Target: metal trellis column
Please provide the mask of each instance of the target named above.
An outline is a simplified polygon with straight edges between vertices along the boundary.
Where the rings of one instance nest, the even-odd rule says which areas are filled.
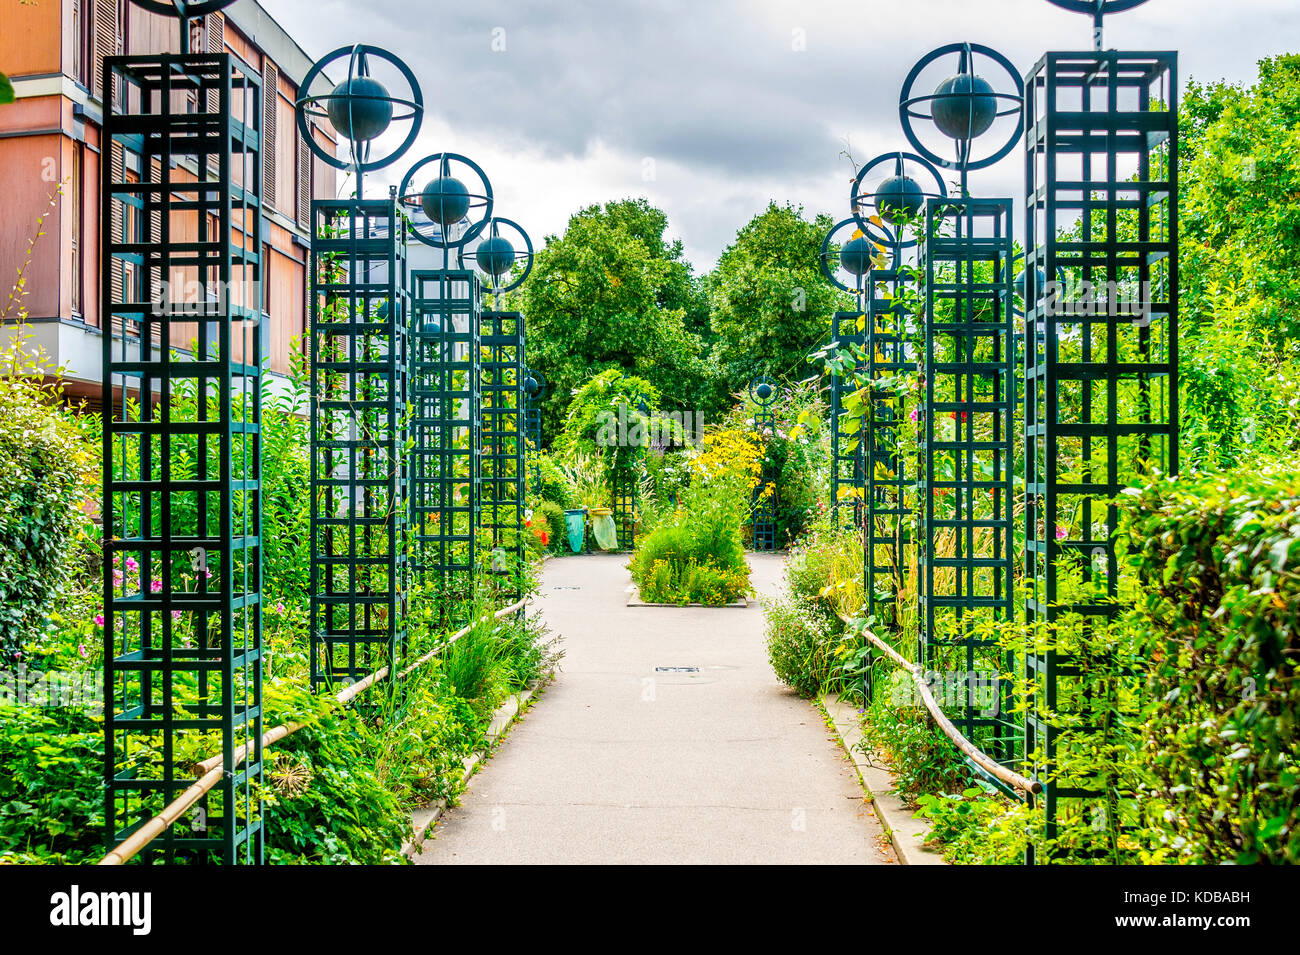
[[[1113,544],[1118,512],[1112,501],[1127,485],[1178,470],[1178,308],[1177,53],[1048,53],[1027,77],[1029,120],[1027,143],[1026,368],[1026,617],[1029,624],[1051,624],[1084,646],[1097,624],[1116,615],[1121,571]],[[1027,745],[1044,780],[1047,839],[1056,840],[1059,823],[1069,819],[1072,831],[1096,834],[1090,844],[1056,848],[1075,856],[1103,855],[1121,821],[1117,781],[1059,776],[1058,757],[1063,747],[1088,747],[1087,734],[1098,729],[1097,707],[1120,696],[1119,683],[1139,684],[1100,657],[1084,661],[1052,648],[1030,655],[1025,665],[1039,692],[1025,722]]]
[[[407,494],[408,303],[404,224],[394,196],[386,199],[313,200],[312,215],[310,370],[312,407],[311,440],[312,547],[311,664],[313,685],[360,678],[397,659],[404,644],[409,584]]]
[[[1013,488],[1015,377],[1011,308],[1012,200],[963,198],[927,201],[926,214],[925,404],[922,434],[919,575],[920,660],[945,680],[943,692],[955,725],[971,740],[1004,761],[1014,758],[1014,738],[1018,733],[1004,700],[1010,689],[998,677],[1007,671],[1009,657],[979,627],[980,621],[1011,620],[1013,595]]]
[[[105,759],[107,836],[117,843],[196,782],[176,744],[184,734],[214,733],[229,771],[181,824],[167,829],[145,851],[163,861],[260,863],[263,855],[263,823],[257,794],[262,774],[261,462],[262,242],[260,131],[263,92],[257,70],[227,52],[210,54],[110,57],[104,61],[102,270],[104,523]]]

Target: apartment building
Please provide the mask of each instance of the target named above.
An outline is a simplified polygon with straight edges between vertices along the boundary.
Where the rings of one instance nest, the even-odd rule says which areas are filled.
[[[0,305],[9,334],[20,317],[18,300],[11,301],[11,289],[22,270],[27,330],[65,372],[68,394],[99,402],[101,367],[99,250],[102,89],[101,61],[106,55],[179,52],[177,20],[146,11],[126,0],[0,0],[0,67],[13,82],[18,101],[0,108]],[[293,110],[299,84],[312,62],[286,31],[254,0],[241,0],[222,11],[193,21],[190,42],[193,52],[228,50],[262,73],[264,90],[263,186],[265,261],[262,292],[267,334],[264,346],[272,373],[287,373],[295,340],[305,332],[310,199],[335,196],[338,185],[334,168],[314,157],[299,133]],[[313,136],[333,152],[333,130],[312,125]]]

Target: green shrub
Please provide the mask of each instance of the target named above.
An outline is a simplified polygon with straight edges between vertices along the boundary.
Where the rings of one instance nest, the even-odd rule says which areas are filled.
[[[957,864],[1019,865],[1025,861],[1030,812],[1024,805],[973,786],[959,795],[929,794],[918,796],[915,801],[918,809],[915,815],[930,821],[931,829],[925,844],[939,848],[945,860]]]
[[[72,414],[56,404],[59,391],[20,377],[0,377],[0,663],[8,664],[23,644],[44,631],[55,598],[69,579],[67,561],[77,527],[85,521],[78,508],[95,484],[88,474],[96,460]]]
[[[1295,674],[1300,652],[1300,479],[1296,461],[1263,471],[1191,478],[1157,484],[1129,498],[1123,525],[1143,587],[1130,620],[1138,656],[1151,662],[1140,754],[1145,780],[1167,811],[1154,815],[1160,841],[1180,862],[1300,863],[1300,767],[1297,760],[1300,730],[1300,687]]]
[[[970,774],[959,751],[937,726],[917,699],[910,675],[895,669],[887,679],[880,682],[863,722],[864,744],[886,758],[894,775],[898,793],[907,801],[914,802],[921,794],[959,791],[970,781]]]
[[[752,591],[740,533],[741,517],[735,496],[726,484],[710,485],[699,482],[685,491],[683,497],[684,506],[639,540],[629,568],[644,601],[654,603],[725,605]]]
[[[539,525],[546,528],[549,538],[548,548],[553,552],[563,552],[567,535],[566,519],[564,509],[559,504],[543,500],[534,508],[533,523],[534,531]]]
[[[838,622],[802,601],[785,597],[763,602],[766,625],[766,642],[770,662],[778,679],[806,698],[816,697],[831,679],[836,665],[835,653],[839,629]]]
[[[0,861],[67,863],[94,861],[103,852],[104,800],[101,778],[104,739],[101,724],[79,709],[0,705],[0,845]]]
[[[574,493],[563,471],[551,455],[543,452],[529,453],[527,461],[527,468],[531,491],[541,500],[555,505],[562,511],[573,506]],[[537,486],[532,486],[535,481]]]

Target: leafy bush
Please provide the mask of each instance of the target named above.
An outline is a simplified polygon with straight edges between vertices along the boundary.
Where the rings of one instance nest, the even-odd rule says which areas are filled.
[[[1141,755],[1145,780],[1168,811],[1155,821],[1162,842],[1182,862],[1300,863],[1300,767],[1297,760],[1300,735],[1300,687],[1295,675],[1300,649],[1300,479],[1295,462],[1263,472],[1186,478],[1154,485],[1130,499],[1123,525],[1141,579],[1146,583],[1130,621],[1138,657],[1151,660]]]
[[[930,794],[918,796],[915,801],[918,808],[915,816],[929,820],[931,828],[926,844],[940,848],[946,861],[958,864],[1018,865],[1024,863],[1029,825],[1029,810],[1023,805],[977,787],[965,789],[960,795]]]
[[[550,454],[538,452],[529,454],[527,464],[531,492],[541,500],[555,505],[562,511],[572,506],[574,501],[573,490],[561,468]],[[535,480],[537,487],[531,486]]]
[[[103,851],[104,801],[100,772],[105,744],[101,724],[79,709],[0,705],[0,803],[0,861],[74,863],[94,860]]]
[[[741,518],[734,494],[724,482],[712,485],[699,481],[683,494],[683,507],[639,540],[629,567],[643,600],[654,603],[725,605],[752,591],[740,533]]]
[[[863,727],[865,745],[887,759],[894,775],[898,793],[913,804],[921,794],[961,790],[970,778],[970,774],[959,751],[937,726],[924,708],[915,701],[915,692],[910,675],[894,669],[889,678],[884,680],[865,716]]]
[[[799,599],[779,598],[764,602],[767,648],[770,662],[777,677],[802,697],[811,698],[819,694],[831,678],[836,666],[835,652],[840,628],[838,622]]]
[[[566,520],[564,509],[560,506],[550,501],[542,501],[535,507],[532,520],[534,532],[541,527],[546,528],[548,539],[548,548],[553,552],[563,552],[567,535]]]
[[[45,629],[49,612],[68,577],[67,561],[76,530],[85,520],[78,507],[96,485],[89,473],[96,459],[71,413],[57,405],[58,390],[19,376],[0,377],[0,663],[9,663],[22,645]]]

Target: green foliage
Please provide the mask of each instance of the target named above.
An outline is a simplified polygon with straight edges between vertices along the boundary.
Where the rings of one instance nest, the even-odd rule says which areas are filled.
[[[0,862],[76,863],[96,859],[103,848],[104,798],[99,772],[103,758],[103,732],[99,722],[77,709],[15,706],[0,702],[0,809]]]
[[[1145,583],[1130,622],[1136,656],[1150,661],[1148,705],[1141,718],[1143,780],[1168,811],[1154,820],[1160,842],[1182,863],[1300,862],[1300,766],[1298,760],[1300,689],[1295,668],[1300,657],[1300,480],[1294,460],[1259,474],[1190,478],[1149,487],[1128,504],[1122,531],[1132,544],[1137,572]]]
[[[823,214],[809,221],[804,218],[802,208],[772,203],[740,230],[707,279],[715,337],[710,358],[721,395],[740,393],[755,377],[800,378],[807,374],[806,356],[829,336],[831,313],[848,305],[848,297],[833,287],[820,270],[820,248],[825,235],[834,222]]]
[[[557,434],[569,395],[593,374],[613,368],[641,377],[684,407],[693,407],[704,380],[700,338],[686,327],[701,328],[706,320],[701,290],[682,254],[680,241],[666,241],[667,216],[640,198],[585,207],[571,217],[563,236],[550,236],[536,257],[533,276],[523,289],[523,310],[529,319],[528,360],[533,366],[544,369],[552,387],[543,407],[545,434]]]
[[[864,744],[887,759],[894,775],[898,793],[906,800],[914,803],[921,794],[959,790],[969,781],[970,774],[959,751],[937,726],[920,703],[911,676],[894,668],[881,683],[863,721]]]
[[[88,521],[79,509],[96,485],[91,470],[97,458],[85,436],[82,423],[60,404],[60,389],[23,376],[24,368],[0,377],[0,663],[8,663],[23,644],[43,632],[56,597],[65,590],[69,575],[69,558],[80,537],[86,538]]]
[[[528,470],[530,486],[530,492],[536,495],[542,500],[553,504],[564,510],[572,506],[573,492],[561,468],[550,454],[543,452],[529,453],[528,462]],[[532,486],[535,468],[537,486]]]
[[[549,501],[542,501],[534,508],[533,524],[534,530],[541,526],[546,528],[549,538],[549,549],[555,552],[561,552],[567,532],[564,509],[560,506]]]
[[[1185,421],[1184,440],[1194,463],[1225,468],[1267,449],[1285,451],[1297,448],[1297,362],[1300,358],[1300,214],[1300,167],[1294,160],[1300,149],[1300,55],[1262,60],[1257,86],[1190,83],[1182,105],[1181,194],[1182,351],[1180,355]]]
[[[650,441],[650,429],[658,419],[653,415],[660,399],[659,391],[643,379],[611,369],[594,376],[576,391],[568,409],[563,430],[555,440],[555,450],[563,459],[570,460],[579,455],[598,455],[602,460],[611,480],[634,479],[644,470],[643,460]]]
[[[741,514],[733,487],[726,482],[710,483],[697,481],[684,491],[680,507],[652,531],[638,539],[630,568],[643,600],[652,603],[725,605],[752,591],[740,533]]]
[[[4,73],[0,73],[0,105],[13,104],[16,100],[16,95],[10,79]]]
[[[836,668],[835,651],[842,628],[835,619],[800,598],[783,597],[765,601],[763,606],[766,626],[766,644],[770,662],[777,678],[805,698],[814,698],[826,688]]]
[[[961,794],[929,794],[918,796],[915,801],[918,808],[916,816],[928,820],[932,828],[926,842],[941,849],[945,860],[958,864],[1018,865],[1024,863],[1030,814],[1024,805],[976,787],[965,789]]]
[[[279,391],[272,389],[269,376],[262,377],[263,414],[260,432],[262,437],[262,546],[264,590],[291,605],[305,607],[309,599],[310,581],[310,495],[302,493],[310,480],[308,417],[309,407],[302,355],[297,347],[291,347],[291,354],[295,356],[293,371]]]

